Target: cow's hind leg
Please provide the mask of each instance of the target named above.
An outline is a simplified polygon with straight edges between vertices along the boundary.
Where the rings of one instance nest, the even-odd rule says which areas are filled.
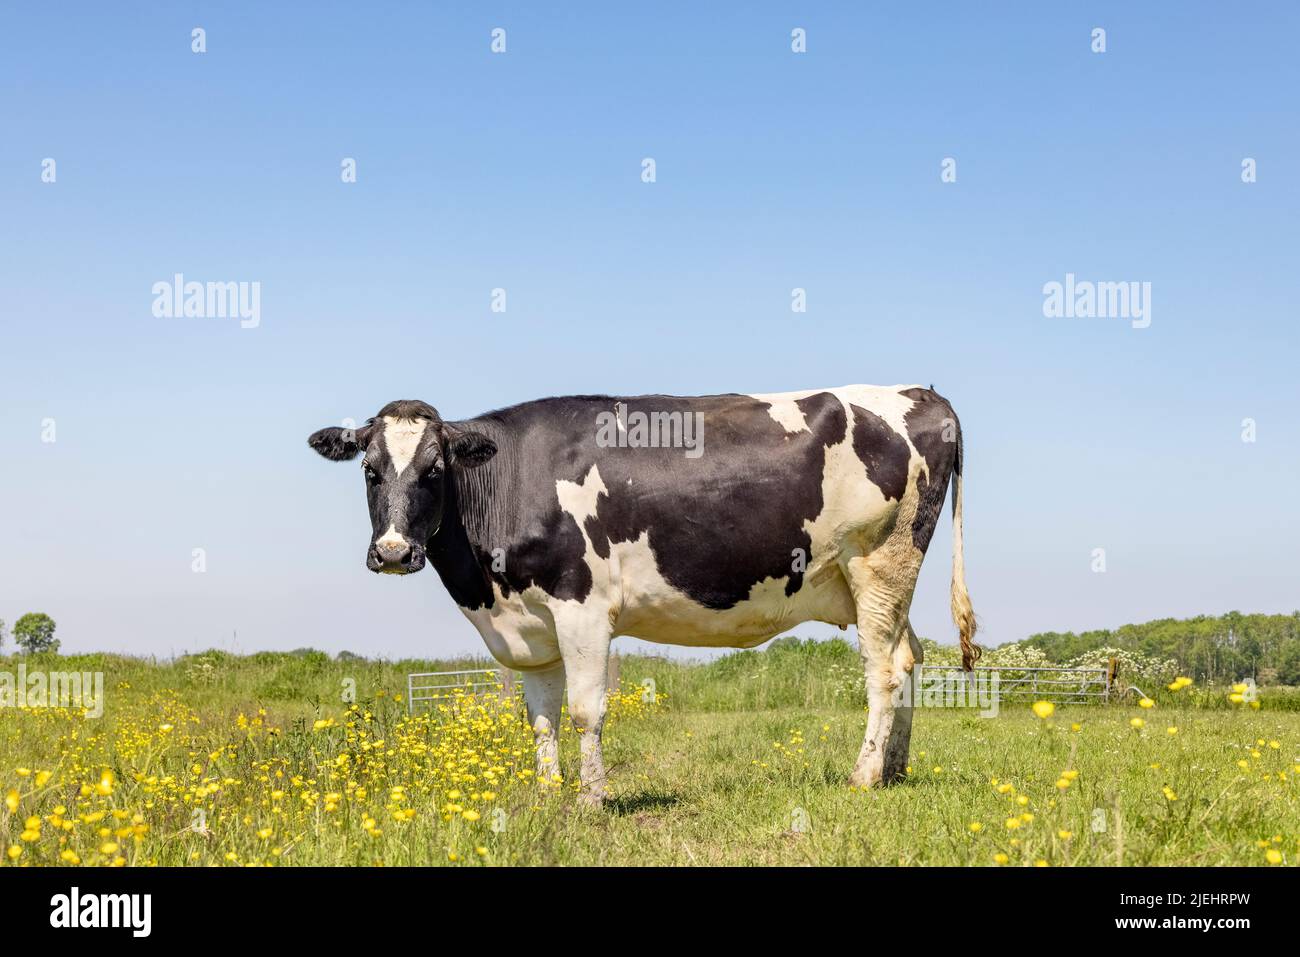
[[[557,662],[554,666],[545,670],[533,672],[525,672],[522,679],[528,720],[533,731],[536,750],[536,772],[538,781],[559,784],[560,778],[558,736],[565,684],[565,670],[562,662]]]
[[[895,694],[902,686],[912,666],[913,653],[906,619],[920,562],[900,561],[886,550],[851,558],[845,564],[844,570],[856,607],[859,647],[865,670],[868,701],[868,722],[863,744],[849,783],[860,788],[892,783],[905,774],[911,719],[910,707],[902,716],[897,714]]]
[[[906,693],[895,703],[893,721],[886,746],[882,774],[883,784],[901,780],[906,777],[913,716],[913,700],[912,687],[904,686]],[[923,651],[909,620],[904,620],[902,639],[896,642],[893,657],[895,674],[914,674],[914,668],[923,662]]]

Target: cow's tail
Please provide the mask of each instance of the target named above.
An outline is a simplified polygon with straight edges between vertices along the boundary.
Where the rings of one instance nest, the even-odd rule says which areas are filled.
[[[958,424],[956,434],[957,446],[952,479],[953,497],[953,566],[951,586],[951,609],[954,622],[959,632],[963,668],[970,672],[982,651],[973,641],[977,626],[974,612],[965,581],[963,549],[962,494],[962,463],[963,457],[961,432]]]

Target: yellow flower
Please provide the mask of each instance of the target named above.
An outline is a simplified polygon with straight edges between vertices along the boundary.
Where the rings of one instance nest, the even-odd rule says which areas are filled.
[[[469,809],[462,812],[461,816],[466,820],[472,822],[477,821],[480,817],[479,812],[471,809]]]
[[[7,853],[8,857],[12,860],[16,860],[21,856],[23,852],[21,847],[17,845],[12,845],[8,848]]]
[[[1166,730],[1169,735],[1174,735],[1178,733],[1178,728],[1175,726],[1169,726]]]
[[[100,847],[100,852],[106,856],[115,854],[119,850],[119,845],[113,842],[107,842]]]
[[[1140,699],[1138,703],[1141,708],[1146,709],[1153,708],[1155,704],[1154,700],[1145,697]]]
[[[1060,829],[1057,833],[1058,838],[1062,840],[1070,840],[1073,835],[1071,831],[1064,829]]]
[[[1283,858],[1281,852],[1274,848],[1270,848],[1265,853],[1265,857],[1269,864],[1276,865],[1281,863]]]
[[[101,773],[101,777],[99,782],[94,789],[96,793],[102,796],[106,796],[112,794],[116,778],[114,772],[110,769],[103,769]]]
[[[16,813],[19,805],[19,794],[17,790],[12,789],[7,792],[5,799],[5,806],[10,814]]]
[[[969,829],[972,833],[976,833],[980,832],[983,828],[983,823],[976,821],[969,824]]]
[[[1131,726],[1135,729],[1141,729],[1144,725],[1144,720],[1138,717],[1134,717],[1129,722]]]
[[[1008,818],[1005,822],[1005,827],[1010,830],[1014,830],[1020,827],[1021,823],[1020,819],[1012,817],[1014,818]]]
[[[997,864],[1002,865],[1008,864],[1009,858],[1005,853],[998,852],[1000,853],[995,854],[993,859]]]
[[[1054,703],[1045,700],[1041,700],[1036,702],[1032,705],[1032,709],[1035,715],[1041,719],[1045,720],[1053,715],[1055,711],[1055,707]]]

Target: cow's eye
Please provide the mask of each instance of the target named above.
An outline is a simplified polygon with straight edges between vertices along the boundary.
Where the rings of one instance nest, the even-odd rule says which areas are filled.
[[[371,483],[378,482],[379,478],[378,474],[372,466],[367,461],[362,467],[366,480]]]
[[[426,474],[430,480],[439,480],[442,476],[442,470],[440,466],[435,465],[435,466],[430,467]]]

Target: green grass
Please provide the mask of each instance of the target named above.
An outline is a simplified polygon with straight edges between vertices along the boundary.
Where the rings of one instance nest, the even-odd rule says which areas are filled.
[[[1161,695],[1151,710],[1129,705],[1063,707],[1043,722],[1024,704],[1006,704],[996,719],[952,709],[917,710],[909,780],[887,790],[853,791],[845,783],[861,743],[865,720],[855,653],[844,644],[787,644],[699,665],[645,658],[623,659],[625,687],[651,676],[665,700],[652,708],[627,695],[606,729],[605,752],[613,797],[602,810],[581,809],[569,784],[545,789],[531,779],[527,732],[508,710],[463,711],[461,720],[406,722],[399,702],[407,671],[447,667],[451,662],[337,662],[323,655],[194,656],[167,664],[104,656],[37,659],[29,667],[104,671],[108,698],[104,717],[96,721],[49,709],[0,710],[0,792],[16,794],[15,812],[0,806],[0,862],[54,864],[68,850],[83,864],[428,864],[762,864],[991,865],[1003,853],[1007,864],[1168,865],[1264,864],[1271,848],[1289,865],[1300,855],[1300,715],[1267,688],[1260,710],[1223,707],[1224,690]],[[562,736],[562,772],[576,771],[576,736],[566,728]],[[350,717],[339,693],[354,680],[360,708]],[[272,730],[241,728],[238,717],[259,718]],[[105,767],[114,773],[108,793],[95,793]],[[192,828],[196,807],[203,810],[206,834]],[[495,809],[504,811],[504,829],[491,827]],[[0,659],[0,671],[16,671],[17,659]],[[1064,771],[1078,771],[1065,789],[1057,786]],[[328,793],[343,795],[326,811]]]
[[[1127,724],[1137,709],[1063,708],[1046,724],[1024,709],[987,720],[953,711],[919,713],[913,733],[912,774],[904,785],[867,792],[850,792],[843,783],[861,742],[863,716],[840,711],[795,709],[749,714],[674,712],[625,734],[613,733],[607,751],[619,800],[597,825],[603,837],[593,846],[588,834],[563,831],[551,853],[560,861],[745,864],[990,864],[1000,852],[1012,863],[1125,865],[1264,863],[1260,839],[1294,859],[1300,834],[1300,809],[1293,766],[1300,721],[1295,714],[1182,712],[1150,716],[1141,732]],[[803,835],[791,830],[796,809],[803,809],[810,826]],[[792,731],[803,731],[802,755],[787,747]],[[1080,772],[1063,792],[1055,784],[1066,769]],[[1004,822],[1027,812],[1035,818],[1010,831]],[[992,781],[1014,786],[1013,793],[1000,794]],[[1180,729],[1168,736],[1166,720]]]

